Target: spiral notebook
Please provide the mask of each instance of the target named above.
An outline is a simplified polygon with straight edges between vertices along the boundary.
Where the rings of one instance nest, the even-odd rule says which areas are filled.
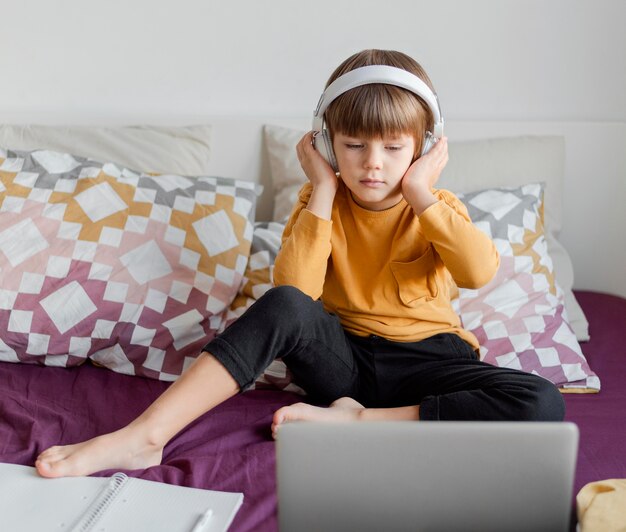
[[[130,477],[122,473],[117,473],[112,477],[79,477],[48,479],[41,478],[32,467],[10,464],[0,464],[0,529],[15,532],[29,532],[43,530],[53,532],[84,532],[93,531],[116,532],[128,530],[135,532],[222,532],[227,530],[243,501],[243,494],[215,491],[177,486]]]

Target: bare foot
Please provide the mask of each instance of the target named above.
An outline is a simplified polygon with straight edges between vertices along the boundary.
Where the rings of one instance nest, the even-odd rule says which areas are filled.
[[[71,445],[51,447],[39,455],[34,465],[41,476],[51,478],[67,476],[85,476],[101,470],[118,468],[123,469],[142,469],[161,463],[163,447],[152,443],[144,437],[142,432],[132,427],[126,427],[118,431],[103,435],[81,443]]]
[[[315,406],[305,403],[297,403],[283,407],[276,411],[273,417],[272,430],[273,437],[275,438],[281,424],[296,421],[358,421],[360,413],[365,407],[353,399],[348,397],[343,397],[333,402],[328,408]]]

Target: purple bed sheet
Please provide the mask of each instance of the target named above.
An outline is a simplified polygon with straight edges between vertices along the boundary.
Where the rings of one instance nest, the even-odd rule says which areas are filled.
[[[167,388],[168,384],[148,379],[121,375],[89,365],[69,369],[0,363],[0,462],[32,465],[36,456],[50,445],[74,443],[121,427],[133,419]],[[273,412],[282,406],[300,400],[297,395],[285,392],[256,390],[234,397],[199,419],[175,436],[165,449],[162,465],[143,470],[126,471],[132,476],[186,486],[244,493],[244,502],[231,527],[233,531],[277,531],[275,463],[275,451],[269,428]],[[626,356],[626,299],[592,292],[576,292],[577,296],[590,322],[591,341],[582,346],[591,366],[603,382],[600,394],[566,394],[567,419],[579,425],[581,439],[574,489],[575,494],[587,482],[610,478],[626,478]],[[109,470],[98,475],[112,474]]]
[[[75,443],[124,426],[140,413],[167,388],[166,383],[145,378],[125,376],[89,364],[69,369],[16,364],[0,362],[0,462],[33,465],[36,456],[51,445]],[[282,406],[299,400],[298,396],[287,392],[255,390],[236,396],[197,420],[175,436],[165,448],[162,464],[144,470],[124,471],[131,476],[178,485],[223,491],[244,493],[244,501],[229,530],[236,531],[274,531],[278,528],[276,510],[275,447],[270,428],[273,413]],[[102,471],[95,476],[108,476],[116,471]]]
[[[580,441],[574,488],[574,495],[587,483],[612,478],[626,478],[626,299],[611,295],[585,291],[576,291],[575,295],[589,321],[591,341],[581,343],[582,350],[591,367],[601,380],[601,391],[596,394],[565,394],[566,408],[566,420],[576,423],[580,432]]]

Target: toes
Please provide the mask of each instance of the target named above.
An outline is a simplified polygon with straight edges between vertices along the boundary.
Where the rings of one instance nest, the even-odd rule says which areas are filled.
[[[272,421],[272,429],[276,426],[280,425],[284,420],[284,417],[283,408],[280,409],[274,413]]]
[[[78,467],[78,460],[73,456],[76,446],[55,446],[48,449],[39,455],[35,462],[35,466],[40,475],[45,477],[52,478],[63,476],[67,476],[69,472]]]
[[[35,465],[40,475],[49,478],[53,478],[69,476],[77,476],[85,474],[84,471],[84,463],[75,457],[70,456],[68,457],[62,457],[55,461],[42,461],[38,460]]]
[[[37,471],[41,476],[49,478],[53,478],[59,475],[55,474],[54,464],[39,459],[35,462],[35,466]]]
[[[59,446],[54,446],[47,449],[41,453],[38,457],[38,459],[47,459],[52,458],[58,455],[62,452],[63,447]]]

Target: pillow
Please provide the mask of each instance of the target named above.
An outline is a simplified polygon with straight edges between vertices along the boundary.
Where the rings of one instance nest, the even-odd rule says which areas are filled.
[[[563,290],[571,326],[575,329],[578,341],[589,340],[588,323],[572,291],[574,279],[571,259],[556,237],[562,223],[562,208],[561,204],[564,158],[564,142],[562,137],[513,137],[499,139],[449,143],[451,156],[438,185],[454,192],[468,192],[494,186],[515,186],[537,182],[544,182],[548,191],[546,201],[549,230],[546,234],[549,252],[554,262],[555,274]],[[267,124],[264,128],[264,137],[274,191],[274,220],[283,220],[287,218],[298,196],[298,191],[306,179],[297,159],[295,146],[305,132]]]
[[[0,360],[61,366],[82,364],[87,358],[121,373],[174,381],[221,326],[223,315],[237,293],[248,261],[257,193],[255,183],[215,177],[188,178],[176,175],[152,175],[135,172],[111,163],[101,164],[71,154],[48,151],[18,152],[0,150]]]
[[[169,173],[181,175],[207,175],[210,154],[210,139],[211,127],[207,125],[180,127],[129,126],[123,127],[51,126],[28,125],[0,125],[0,146],[13,150],[30,151],[41,149],[72,153],[76,155],[101,161],[116,161],[119,165],[156,173]]]
[[[274,208],[273,221],[283,221],[288,217],[297,197],[297,193],[303,184],[308,181],[301,167],[296,154],[296,145],[305,133],[304,131],[269,125],[264,125],[264,142],[268,157],[274,196]]]
[[[460,289],[458,299],[454,301],[454,306],[461,318],[464,327],[476,335],[481,346],[481,359],[494,365],[522,370],[548,379],[565,391],[596,392],[600,387],[600,380],[591,370],[569,325],[562,290],[555,279],[552,261],[547,251],[543,220],[543,187],[538,183],[515,188],[497,188],[457,195],[465,204],[474,223],[492,238],[500,254],[501,265],[494,279],[484,287],[476,290]]]

